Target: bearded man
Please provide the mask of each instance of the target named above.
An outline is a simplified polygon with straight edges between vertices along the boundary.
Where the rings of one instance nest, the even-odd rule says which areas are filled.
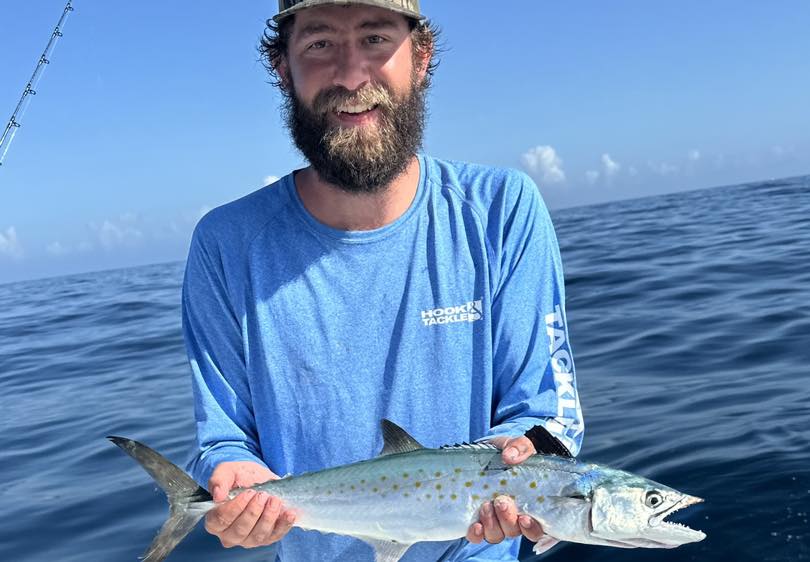
[[[505,463],[518,464],[536,451],[523,433],[541,423],[577,453],[583,428],[565,322],[563,281],[559,252],[550,220],[534,183],[521,172],[440,160],[420,153],[425,117],[425,96],[434,67],[435,31],[420,13],[418,0],[280,0],[280,12],[268,26],[261,48],[268,67],[284,95],[287,123],[294,142],[310,163],[257,192],[208,213],[195,230],[187,266],[183,300],[184,330],[193,373],[199,450],[189,468],[221,504],[206,516],[206,528],[227,547],[274,545],[268,559],[288,562],[349,560],[373,562],[372,548],[356,539],[295,529],[295,513],[273,497],[248,491],[227,502],[231,488],[371,458],[381,450],[380,419],[388,418],[406,429],[428,447],[488,438],[502,448]],[[533,519],[518,514],[514,502],[503,497],[483,502],[465,540],[416,543],[401,560],[414,562],[516,560],[520,534],[537,541],[543,531]]]

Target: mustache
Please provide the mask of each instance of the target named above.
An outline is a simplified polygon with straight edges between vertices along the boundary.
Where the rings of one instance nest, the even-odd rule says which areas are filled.
[[[313,109],[317,114],[324,115],[346,105],[359,105],[378,106],[384,109],[392,109],[394,105],[393,94],[383,84],[368,84],[353,92],[342,86],[331,87],[318,93],[313,101]]]

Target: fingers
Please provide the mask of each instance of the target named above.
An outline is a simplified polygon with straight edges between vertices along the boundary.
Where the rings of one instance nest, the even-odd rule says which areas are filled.
[[[491,544],[496,544],[501,542],[505,537],[503,530],[502,530],[495,514],[495,510],[492,502],[485,502],[482,506],[479,512],[479,516],[480,522],[483,526],[483,531],[484,539]]]
[[[496,544],[508,537],[512,538],[523,535],[533,542],[537,542],[544,534],[542,527],[536,520],[527,515],[518,513],[517,507],[514,501],[508,496],[498,496],[494,501],[484,503],[479,510],[479,521],[469,527],[466,537],[469,542],[477,544],[484,540],[492,544]]]
[[[542,527],[536,520],[529,516],[525,515],[519,515],[518,522],[522,533],[530,542],[538,542],[544,534]]]
[[[498,496],[493,502],[496,518],[503,535],[511,538],[516,537],[521,535],[521,530],[518,521],[518,513],[516,504],[510,497],[504,496]]]
[[[292,511],[284,510],[281,500],[275,497],[270,497],[267,501],[262,512],[249,535],[242,541],[241,546],[248,548],[268,545],[278,541],[289,532],[295,520],[295,515]]]
[[[513,465],[521,463],[528,459],[532,455],[536,453],[534,446],[530,439],[524,436],[520,436],[506,441],[503,446],[502,458],[505,464]]]
[[[229,530],[231,526],[244,511],[256,495],[256,492],[251,489],[240,494],[232,500],[219,505],[207,513],[205,519],[205,527],[208,532],[222,538],[225,533]]]
[[[253,490],[247,490],[232,500],[217,507],[206,515],[205,529],[219,538],[224,547],[240,546],[250,548],[271,544],[279,540],[288,533],[295,521],[295,514],[290,510],[285,510],[280,499],[264,493],[258,493]]]
[[[479,522],[477,522],[472,524],[469,528],[467,533],[466,538],[470,543],[477,544],[481,543],[484,538],[484,531],[483,525]]]

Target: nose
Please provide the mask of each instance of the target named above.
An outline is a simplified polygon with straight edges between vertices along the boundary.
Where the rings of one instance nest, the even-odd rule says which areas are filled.
[[[339,52],[336,63],[335,74],[333,80],[336,85],[342,86],[350,91],[354,91],[362,87],[370,80],[369,63],[367,59],[357,45],[349,43],[342,46]]]

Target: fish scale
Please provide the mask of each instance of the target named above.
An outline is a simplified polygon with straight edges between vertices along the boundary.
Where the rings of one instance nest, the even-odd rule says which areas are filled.
[[[484,502],[506,495],[514,499],[520,511],[539,521],[545,533],[533,550],[540,554],[562,540],[627,548],[670,548],[705,538],[703,533],[663,520],[672,513],[701,500],[633,474],[572,459],[560,442],[539,426],[527,433],[540,453],[513,467],[503,463],[501,450],[487,444],[466,444],[434,449],[425,448],[398,426],[383,419],[384,448],[379,458],[258,484],[251,488],[280,498],[296,515],[295,525],[303,529],[351,536],[368,542],[375,551],[375,562],[397,562],[412,544],[422,541],[447,541],[465,536]],[[111,437],[112,441],[138,461],[166,491],[171,507],[171,515],[143,557],[144,562],[161,562],[209,509],[215,506],[210,496],[181,470],[147,447],[129,439]],[[231,490],[231,497],[236,497],[243,489]]]

